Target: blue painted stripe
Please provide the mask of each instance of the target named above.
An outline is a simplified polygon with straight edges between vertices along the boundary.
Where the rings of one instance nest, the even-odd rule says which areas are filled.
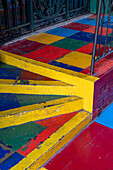
[[[10,152],[11,151],[6,148],[6,150],[4,149],[0,146],[0,159],[4,158],[6,154],[9,154]]]
[[[1,94],[0,92],[0,111],[2,111],[11,109],[15,108],[20,107],[20,105],[15,95],[13,94],[9,94],[5,93]]]
[[[18,79],[20,76],[22,72],[22,70],[18,68],[0,68],[0,79]]]
[[[24,158],[25,157],[17,153],[15,153],[12,155],[0,164],[0,169],[3,170],[7,170],[13,167],[14,166]]]
[[[53,61],[50,63],[49,64],[60,67],[71,70],[78,72],[81,72],[83,69],[84,71],[84,69],[77,67],[66,64],[59,62]]]
[[[96,122],[108,127],[113,129],[113,102],[110,106],[105,109],[105,110],[96,121]]]

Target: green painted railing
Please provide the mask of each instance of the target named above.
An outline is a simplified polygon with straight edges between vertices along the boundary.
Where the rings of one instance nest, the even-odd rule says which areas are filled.
[[[19,35],[32,31],[41,27],[45,27],[48,25],[54,24],[70,18],[73,17],[84,14],[89,12],[89,1],[91,0],[0,0],[0,43],[2,44],[8,40],[13,38]]]

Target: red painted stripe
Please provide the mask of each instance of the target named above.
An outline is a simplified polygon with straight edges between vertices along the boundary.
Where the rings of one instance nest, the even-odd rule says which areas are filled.
[[[27,71],[23,70],[20,77],[21,80],[37,80],[50,81],[57,81],[50,78],[37,74]]]
[[[55,117],[51,117],[53,118],[46,119],[39,121],[35,122],[46,127],[55,127],[59,128],[60,127],[69,120],[76,114],[78,113],[76,112],[72,112],[74,113],[64,114],[66,115],[62,115]]]
[[[48,128],[46,129],[38,135],[35,139],[31,139],[27,144],[20,148],[17,152],[24,156],[26,156],[31,152],[42,143],[50,136],[57,130],[55,127],[50,127],[52,128]]]
[[[56,131],[65,123],[73,117],[77,112],[74,112],[69,114],[58,116],[59,117],[54,117],[52,118],[39,121],[35,122],[46,127],[48,128],[46,129],[38,135],[35,139],[31,139],[27,144],[20,148],[17,152],[19,152],[21,155],[26,156],[31,152],[42,143]]]

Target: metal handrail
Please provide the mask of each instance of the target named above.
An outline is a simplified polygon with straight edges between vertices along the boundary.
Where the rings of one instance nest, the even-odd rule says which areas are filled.
[[[112,45],[113,31],[113,26],[110,26],[110,22],[111,23],[113,23],[113,21],[111,22],[109,21],[111,21],[111,17],[113,5],[113,0],[99,0],[98,9],[97,17],[96,22],[96,26],[94,39],[93,50],[92,56],[91,67],[90,73],[93,74],[94,72],[94,67],[96,62],[107,56],[113,52]],[[105,36],[101,35],[103,34],[103,30],[104,26],[106,29],[106,34]],[[112,29],[112,32],[110,37],[108,33],[109,29]],[[102,56],[100,52],[101,52],[101,45],[104,45],[103,51],[102,52]],[[97,44],[99,44],[99,48],[97,48]],[[106,22],[105,18],[106,16],[107,20]],[[108,48],[108,50],[106,53],[106,49]],[[99,28],[100,30],[100,36],[99,33]],[[97,55],[96,57],[96,52],[98,52]],[[104,41],[104,44],[101,42]],[[106,13],[107,10],[107,15]],[[109,41],[109,46],[108,44]],[[103,6],[103,10],[102,8]]]

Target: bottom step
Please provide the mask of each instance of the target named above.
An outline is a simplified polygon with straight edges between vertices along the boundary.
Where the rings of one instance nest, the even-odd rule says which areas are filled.
[[[10,169],[14,170],[21,169],[33,169],[37,170],[38,169],[49,159],[57,152],[68,142],[76,135],[87,125],[90,123],[91,119],[91,114],[86,112],[87,111],[81,111],[77,112],[71,113],[64,115],[62,115],[55,117],[34,122],[28,123],[26,124],[13,127],[6,128],[0,130],[0,141],[4,141],[1,145],[2,148],[7,148],[3,150],[8,150],[9,145],[10,146],[9,151],[13,150],[11,156],[0,164],[0,170],[1,168],[6,166],[6,169]],[[19,155],[19,159],[14,163],[15,159],[14,154],[18,154]],[[11,162],[13,162],[12,166]],[[13,140],[12,138],[13,135]]]

